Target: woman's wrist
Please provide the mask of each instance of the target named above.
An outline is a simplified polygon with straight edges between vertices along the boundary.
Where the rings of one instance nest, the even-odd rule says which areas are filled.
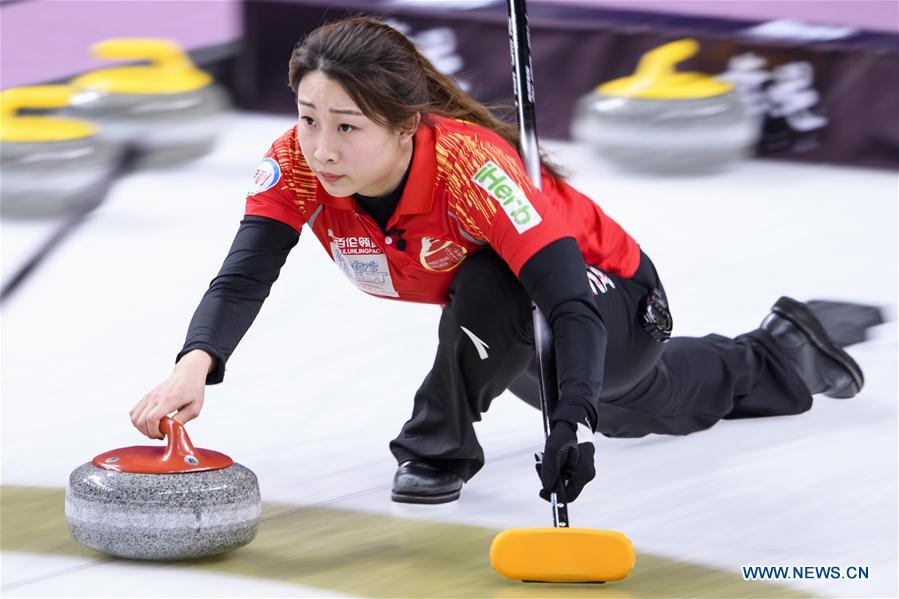
[[[176,365],[176,369],[185,369],[201,371],[205,375],[209,374],[213,369],[216,360],[208,353],[201,349],[195,349],[182,356]]]

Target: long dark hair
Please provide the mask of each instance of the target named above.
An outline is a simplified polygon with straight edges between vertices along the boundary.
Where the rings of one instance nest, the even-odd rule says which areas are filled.
[[[380,125],[395,129],[403,129],[418,112],[424,117],[429,114],[464,120],[494,131],[517,150],[519,143],[518,128],[494,115],[489,108],[468,96],[452,78],[438,71],[402,33],[374,18],[359,16],[326,24],[314,30],[295,45],[289,63],[289,84],[295,95],[302,78],[309,72],[319,71],[338,82],[367,117]],[[561,176],[557,167],[541,157],[544,167],[554,176]]]

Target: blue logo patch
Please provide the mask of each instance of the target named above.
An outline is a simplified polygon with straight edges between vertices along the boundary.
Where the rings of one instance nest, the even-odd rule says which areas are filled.
[[[266,158],[260,164],[254,174],[251,188],[247,195],[255,195],[272,188],[279,182],[281,174],[278,162],[272,158]]]

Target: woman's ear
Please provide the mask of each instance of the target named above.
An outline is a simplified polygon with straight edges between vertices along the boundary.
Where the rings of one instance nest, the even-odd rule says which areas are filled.
[[[411,117],[407,120],[405,125],[401,131],[401,135],[410,137],[414,135],[420,123],[421,119],[421,113],[415,113],[415,115]]]

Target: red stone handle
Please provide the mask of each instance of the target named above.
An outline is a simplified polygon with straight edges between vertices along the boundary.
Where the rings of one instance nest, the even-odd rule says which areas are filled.
[[[166,447],[156,446],[137,446],[118,449],[106,452],[95,457],[92,462],[96,466],[109,470],[131,473],[156,474],[170,474],[205,471],[227,468],[233,464],[233,460],[224,454],[206,449],[194,447],[184,427],[178,420],[165,416],[160,421],[160,430],[166,437]]]
[[[174,460],[179,463],[183,463],[186,456],[196,456],[196,451],[182,423],[165,415],[160,422],[160,431],[165,435],[167,443],[166,449],[161,457],[161,461],[167,463]]]

